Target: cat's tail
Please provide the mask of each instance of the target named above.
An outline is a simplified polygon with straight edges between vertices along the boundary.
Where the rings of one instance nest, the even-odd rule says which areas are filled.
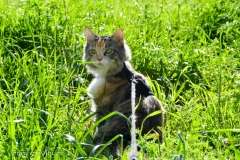
[[[142,119],[142,135],[149,133],[150,131],[154,133],[158,136],[161,143],[163,142],[163,138],[164,139],[162,130],[164,126],[164,113],[165,111],[160,101],[154,96],[149,96],[145,98],[144,99],[142,102],[142,108],[140,109],[141,114],[146,114],[142,117],[145,117],[145,119]]]

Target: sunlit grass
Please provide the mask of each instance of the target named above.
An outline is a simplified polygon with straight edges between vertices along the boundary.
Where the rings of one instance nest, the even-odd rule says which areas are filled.
[[[134,68],[147,76],[151,87],[156,97],[160,99],[166,110],[166,125],[162,130],[165,136],[164,144],[155,143],[157,135],[140,136],[137,142],[141,148],[138,159],[171,159],[185,157],[185,159],[240,159],[240,153],[240,117],[240,91],[240,33],[239,2],[227,0],[199,1],[192,0],[186,1],[116,1],[38,1],[10,1],[0,0],[0,118],[0,159],[109,159],[107,150],[100,150],[107,146],[93,146],[93,137],[98,123],[93,121],[93,115],[90,109],[90,101],[86,93],[86,89],[92,77],[86,73],[85,64],[81,60],[85,40],[83,32],[85,25],[100,35],[111,35],[117,28],[123,28],[126,40],[132,51],[132,63]],[[128,148],[120,155],[123,160],[127,158]],[[102,119],[119,113],[114,112]],[[121,136],[118,135],[111,140]]]

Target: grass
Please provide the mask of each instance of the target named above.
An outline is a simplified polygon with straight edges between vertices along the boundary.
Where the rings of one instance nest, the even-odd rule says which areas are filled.
[[[146,1],[110,1],[112,0],[86,2],[69,0],[57,1],[28,0],[24,1],[10,0],[0,0],[0,110],[0,159],[108,159],[101,151],[97,153],[97,147],[94,148],[92,140],[97,124],[93,122],[89,99],[86,94],[86,89],[92,77],[85,72],[85,64],[81,62],[82,50],[85,40],[83,32],[85,26],[90,27],[93,31],[102,35],[109,35],[119,28],[124,28],[125,38],[132,51],[132,63],[135,69],[147,75],[154,93],[162,102],[166,110],[166,125],[163,130],[165,137],[165,142],[161,145],[145,140],[154,135],[149,135],[139,138],[137,142],[142,148],[139,154],[139,159],[195,159],[240,159],[240,153],[240,59],[240,3],[236,1],[225,0],[199,1],[194,0]],[[127,158],[125,150],[122,155],[123,160]],[[110,116],[118,113],[112,112]]]

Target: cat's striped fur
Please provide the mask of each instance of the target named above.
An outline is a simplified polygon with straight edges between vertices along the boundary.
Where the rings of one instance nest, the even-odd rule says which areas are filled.
[[[129,95],[131,95],[131,83],[128,82],[124,76],[118,76],[120,75],[125,63],[130,70],[140,79],[147,84],[146,78],[143,75],[132,70],[129,61],[131,58],[130,50],[124,39],[122,30],[120,29],[115,32],[112,36],[99,36],[93,33],[90,29],[86,27],[85,32],[87,41],[84,47],[84,51],[83,60],[87,62],[95,62],[91,64],[86,65],[88,72],[92,73],[95,77],[88,88],[88,93],[92,100],[92,110],[97,113],[97,120],[110,113],[113,111],[117,111],[123,114],[127,117],[130,117],[131,113],[131,100]],[[93,142],[97,145],[98,144],[105,143],[118,134],[122,134],[127,142],[129,141],[130,135],[130,127],[126,120],[122,117],[117,115],[110,118],[98,126],[98,129]],[[153,95],[147,96],[138,96],[135,100],[137,105],[139,103],[136,113],[137,118],[136,125],[137,128],[141,127],[142,122],[146,116],[155,111],[164,110],[159,100]],[[163,135],[158,127],[163,127],[164,121],[164,113],[148,118],[144,123],[143,126],[142,134],[145,134],[152,130],[156,131],[159,135],[161,143],[163,140]],[[116,140],[110,147],[112,153],[116,155],[116,147],[118,143]]]

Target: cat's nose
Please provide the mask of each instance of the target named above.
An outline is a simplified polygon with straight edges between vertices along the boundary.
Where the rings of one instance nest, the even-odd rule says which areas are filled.
[[[102,59],[103,58],[98,58],[96,59],[100,62]]]

